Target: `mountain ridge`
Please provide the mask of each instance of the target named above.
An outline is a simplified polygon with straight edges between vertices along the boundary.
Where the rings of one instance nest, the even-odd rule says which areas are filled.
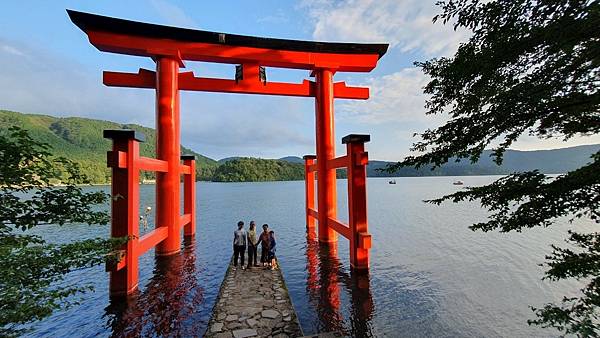
[[[454,157],[447,163],[432,171],[430,168],[402,168],[393,173],[377,171],[395,162],[373,160],[368,163],[367,174],[371,177],[414,176],[443,176],[498,175],[534,170],[538,170],[545,174],[561,174],[578,168],[590,162],[592,153],[600,151],[600,144],[590,144],[556,149],[527,151],[509,149],[504,153],[502,165],[496,165],[491,156],[493,150],[484,150],[479,160],[472,165],[468,159],[463,159],[457,163]]]
[[[156,136],[154,129],[134,124],[123,124],[102,120],[79,117],[56,117],[48,115],[28,114],[4,110],[0,110],[0,131],[6,131],[10,126],[15,125],[28,130],[34,139],[50,144],[55,155],[70,158],[81,166],[83,172],[89,176],[94,183],[106,183],[110,181],[110,172],[106,166],[106,151],[110,149],[110,141],[102,138],[102,129],[134,129],[145,134],[146,142],[141,143],[140,152],[142,156],[154,157]],[[512,172],[539,169],[542,173],[551,174],[563,173],[577,168],[589,162],[591,154],[600,150],[600,144],[591,144],[557,149],[528,151],[518,150],[507,150],[501,167],[495,164],[490,156],[492,150],[485,150],[477,163],[471,164],[464,160],[457,163],[452,160],[433,171],[428,168],[402,168],[393,173],[380,171],[388,165],[396,162],[371,160],[367,168],[367,176],[372,177],[491,175],[508,174]],[[266,159],[251,157],[228,157],[217,161],[182,146],[181,154],[194,154],[197,158],[197,180],[209,180],[222,182],[253,181],[302,180],[304,171],[303,159],[297,156],[287,156],[276,159]],[[153,179],[153,173],[144,172],[142,178]],[[344,170],[338,170],[338,177],[345,177]]]

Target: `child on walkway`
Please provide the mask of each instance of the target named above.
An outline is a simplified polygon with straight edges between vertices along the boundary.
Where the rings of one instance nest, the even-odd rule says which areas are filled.
[[[277,262],[275,253],[276,251],[276,243],[274,231],[270,231],[269,234],[270,243],[269,250],[269,259],[271,267],[271,271],[277,268]]]
[[[238,256],[241,256],[241,266],[243,271],[244,267],[246,244],[246,240],[247,236],[246,232],[243,228],[245,222],[239,221],[237,225],[239,230],[234,231],[233,247],[234,251],[234,268],[238,267],[237,266],[238,260]]]

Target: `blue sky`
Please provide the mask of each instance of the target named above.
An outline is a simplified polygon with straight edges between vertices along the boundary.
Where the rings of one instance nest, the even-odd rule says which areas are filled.
[[[367,145],[371,159],[397,160],[408,154],[414,133],[443,123],[445,117],[424,115],[422,87],[428,79],[412,66],[413,61],[444,55],[451,55],[460,41],[468,38],[468,33],[430,22],[438,10],[432,0],[350,0],[328,1],[321,0],[287,1],[186,1],[164,0],[132,1],[11,1],[3,4],[0,25],[0,109],[60,116],[81,116],[154,127],[154,90],[107,88],[100,83],[103,69],[134,72],[139,68],[154,69],[151,59],[103,53],[91,46],[82,32],[69,21],[65,8],[147,22],[230,33],[295,39],[354,42],[387,42],[392,46],[374,71],[368,74],[336,73],[336,81],[344,80],[350,85],[362,85],[371,87],[371,99],[367,101],[336,100],[336,134],[338,153],[342,153],[341,137],[350,133],[369,133],[373,141]],[[314,153],[314,101],[309,98],[292,98],[269,96],[181,92],[182,143],[207,156],[217,159],[230,156],[256,156],[269,158]],[[600,142],[600,137],[578,138],[566,143],[559,140],[539,140],[524,136],[516,145],[515,149],[545,149]],[[233,77],[234,67],[230,65],[199,63],[187,63],[186,68],[199,76]],[[309,76],[306,71],[269,69],[267,79],[275,81],[300,81]]]

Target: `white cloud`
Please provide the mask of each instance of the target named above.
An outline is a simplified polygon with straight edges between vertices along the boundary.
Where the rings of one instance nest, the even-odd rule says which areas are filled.
[[[42,49],[34,48],[14,42],[4,40],[0,38],[0,63],[3,67],[0,77],[0,109],[9,109],[24,112],[42,113],[63,116],[84,116],[112,120],[122,121],[128,117],[134,120],[134,116],[142,110],[153,110],[152,97],[140,91],[115,91],[103,86],[100,73],[95,73],[86,69],[72,60],[67,61]]]
[[[194,20],[183,10],[179,7],[173,4],[166,0],[151,0],[150,3],[157,13],[165,20],[168,25],[183,27],[189,27],[194,28],[198,26]]]
[[[419,52],[429,56],[446,55],[454,52],[460,41],[465,39],[468,35],[464,30],[454,31],[451,25],[433,24],[431,19],[441,11],[435,4],[436,0],[346,0],[334,2],[318,0],[304,0],[301,6],[309,9],[309,14],[315,23],[313,37],[318,40],[328,40],[362,42],[387,42],[405,52]]]
[[[22,51],[18,49],[13,46],[7,44],[3,44],[1,45],[0,46],[0,50],[4,53],[12,54],[18,56],[27,56]]]
[[[336,101],[336,114],[339,123],[352,124],[364,127],[365,132],[374,134],[373,141],[370,145],[374,159],[397,160],[409,154],[409,145],[420,139],[411,136],[416,132],[422,132],[428,128],[435,128],[444,124],[449,117],[445,115],[425,115],[425,102],[427,98],[422,89],[427,83],[429,79],[417,68],[405,68],[392,74],[369,78],[366,82],[360,85],[370,87],[370,99],[365,101],[352,101],[340,100]],[[555,149],[587,144],[600,144],[600,135],[585,137],[576,136],[564,142],[561,138],[541,139],[532,136],[523,135],[512,145],[510,149],[526,150]],[[497,146],[499,139],[489,147]]]
[[[261,24],[282,24],[287,23],[289,22],[289,18],[285,12],[281,9],[276,9],[275,13],[258,18],[256,21]]]
[[[356,122],[377,124],[378,123],[412,121],[422,121],[426,119],[424,106],[426,98],[422,88],[427,84],[428,79],[418,68],[404,68],[397,72],[379,77],[369,78],[366,83],[360,85],[370,87],[370,99],[365,101],[339,101],[338,106],[339,117],[343,120],[350,120]]]
[[[306,102],[297,98],[227,94],[185,92],[182,96],[181,118],[182,138],[201,153],[220,158],[228,156],[252,156],[279,157],[289,155],[304,154],[315,145],[312,137],[314,133],[313,115],[311,110],[307,111]],[[309,104],[309,109],[313,106]]]
[[[600,144],[600,135],[585,136],[575,136],[565,142],[562,138],[542,139],[527,135],[522,135],[511,147],[511,149],[522,150],[538,150],[555,149],[591,144]]]

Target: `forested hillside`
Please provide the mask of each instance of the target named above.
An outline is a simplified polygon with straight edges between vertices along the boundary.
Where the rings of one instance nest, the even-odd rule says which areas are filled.
[[[112,142],[103,138],[102,133],[104,129],[132,129],[142,132],[146,137],[146,142],[141,143],[140,151],[142,156],[154,157],[156,136],[154,129],[132,124],[122,124],[106,121],[75,117],[61,118],[44,115],[30,114],[24,114],[10,111],[0,110],[0,132],[4,132],[11,126],[18,126],[29,131],[33,138],[50,144],[54,155],[66,157],[78,163],[81,167],[83,172],[91,178],[94,183],[109,183],[111,174],[106,166],[106,153],[110,148]],[[194,152],[188,148],[182,147],[181,154],[195,154],[197,158],[197,179],[210,180],[217,166],[216,161]],[[152,175],[146,175],[147,178],[152,178]]]
[[[267,181],[296,180],[300,180],[304,179],[304,165],[279,160],[251,158],[236,158],[222,162],[217,169],[213,177],[213,181],[220,182],[244,182]]]

